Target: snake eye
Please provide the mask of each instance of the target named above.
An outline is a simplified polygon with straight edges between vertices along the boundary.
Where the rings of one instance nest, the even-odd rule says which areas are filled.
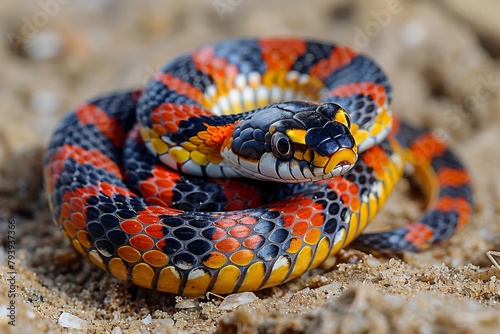
[[[280,132],[277,132],[272,135],[271,140],[271,149],[277,158],[284,160],[289,160],[294,154],[293,146],[289,137],[284,134]]]

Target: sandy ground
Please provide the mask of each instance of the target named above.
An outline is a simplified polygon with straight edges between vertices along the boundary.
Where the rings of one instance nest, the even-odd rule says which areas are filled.
[[[42,0],[38,1],[1,1],[0,6],[0,60],[0,222],[0,332],[167,333],[185,332],[254,333],[389,333],[500,332],[500,270],[493,268],[485,253],[489,250],[500,250],[500,151],[500,39],[499,2],[494,0],[434,1],[286,1],[198,0],[170,2],[148,1],[115,1]],[[232,37],[295,35],[348,44],[372,56],[389,73],[395,92],[393,111],[413,123],[428,127],[448,140],[470,169],[473,176],[476,207],[472,221],[457,235],[437,248],[418,254],[406,254],[400,259],[374,257],[353,249],[346,250],[320,267],[289,283],[254,293],[258,299],[237,308],[225,307],[220,298],[189,299],[142,290],[121,283],[76,254],[51,222],[41,180],[41,155],[58,120],[73,106],[102,92],[143,85],[161,64],[181,52],[210,41]],[[372,227],[403,223],[420,215],[423,202],[404,180]],[[15,275],[8,266],[8,229],[15,231]],[[15,327],[10,326],[8,305],[15,304]],[[17,296],[9,296],[10,288]]]

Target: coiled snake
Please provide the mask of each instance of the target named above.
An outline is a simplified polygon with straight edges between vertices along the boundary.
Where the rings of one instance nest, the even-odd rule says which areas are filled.
[[[390,112],[391,87],[385,74],[372,60],[347,47],[297,38],[228,40],[204,46],[168,62],[143,90],[120,92],[97,98],[77,108],[66,117],[55,131],[44,159],[44,173],[47,193],[54,220],[76,250],[116,277],[142,287],[175,294],[196,295],[210,291],[223,294],[261,289],[286,282],[317,266],[353,241],[359,247],[389,253],[420,250],[449,237],[468,221],[473,206],[468,174],[454,154],[437,138],[394,119]],[[401,175],[405,161],[412,163],[429,197],[429,206],[421,219],[398,229],[359,236],[387,199]]]

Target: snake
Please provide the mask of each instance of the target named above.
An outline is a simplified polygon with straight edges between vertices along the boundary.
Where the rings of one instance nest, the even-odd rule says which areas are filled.
[[[230,39],[207,44],[181,54],[162,67],[144,87],[101,95],[73,109],[56,128],[44,157],[44,183],[53,220],[70,244],[98,267],[135,286],[178,295],[228,294],[272,287],[291,280],[316,267],[348,245],[384,254],[424,250],[450,237],[469,221],[473,207],[470,175],[457,155],[436,135],[400,120],[391,113],[392,89],[387,76],[373,60],[348,46],[294,37]],[[420,218],[391,230],[361,234],[381,209],[406,169],[411,171],[427,199],[427,207]]]

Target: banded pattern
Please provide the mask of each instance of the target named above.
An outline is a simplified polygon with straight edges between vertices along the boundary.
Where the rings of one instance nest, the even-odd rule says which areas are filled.
[[[473,201],[470,177],[462,163],[444,143],[433,135],[410,127],[408,124],[396,122],[394,130],[397,134],[397,138],[407,149],[407,158],[415,168],[415,176],[424,189],[428,196],[428,207],[422,218],[417,221],[409,223],[403,227],[386,232],[366,234],[354,241],[354,247],[367,250],[376,250],[377,252],[391,254],[406,251],[418,251],[429,247],[450,238],[456,231],[467,223],[471,214]]]
[[[141,125],[141,134],[150,150],[166,165],[185,174],[223,178],[243,176],[267,180],[292,182],[296,179],[318,180],[322,178],[313,169],[321,164],[311,152],[295,157],[303,163],[295,171],[283,165],[271,167],[281,171],[270,175],[255,170],[258,159],[254,155],[245,153],[267,150],[255,144],[245,143],[244,151],[233,141],[224,141],[230,132],[242,130],[243,136],[246,123],[236,124],[246,118],[261,119],[253,116],[260,111],[255,109],[277,102],[292,100],[305,100],[337,103],[349,111],[352,122],[351,131],[360,153],[387,137],[392,119],[390,114],[391,88],[386,76],[372,60],[348,47],[296,39],[245,39],[225,41],[207,45],[167,63],[148,85],[139,103],[138,110],[138,121]],[[261,113],[266,113],[265,121],[253,121],[251,125],[254,129],[282,116],[286,107],[274,108],[265,107]],[[262,154],[260,161],[265,167],[273,163],[270,155]],[[325,179],[347,170],[341,169],[335,173],[326,173]],[[256,133],[248,139],[255,139],[260,135]],[[214,118],[213,114],[227,116]],[[236,163],[228,164],[232,159]]]
[[[472,209],[472,197],[468,174],[453,153],[438,139],[397,121],[386,139],[392,120],[388,111],[390,100],[390,86],[382,71],[369,59],[343,47],[298,39],[260,39],[227,41],[200,48],[167,64],[144,91],[120,92],[95,99],[77,108],[64,119],[56,130],[44,159],[45,184],[54,220],[76,250],[116,277],[142,287],[175,294],[198,295],[210,291],[223,294],[261,289],[286,282],[315,267],[355,240],[358,245],[384,252],[415,251],[445,239],[467,222]],[[245,179],[203,179],[209,170],[229,172],[216,166],[220,156],[214,148],[225,142],[247,113],[219,118],[210,115],[208,111],[223,114],[257,108],[280,100],[301,97],[339,104],[350,113],[352,133],[360,151],[358,162],[345,175],[314,182],[291,184],[276,184]],[[405,161],[412,163],[430,196],[430,206],[423,218],[401,229],[370,235],[359,235],[384,204],[401,175]],[[179,175],[175,170],[186,170],[195,165],[195,176]],[[174,158],[164,158],[170,150]],[[337,120],[347,125],[347,118]],[[290,137],[301,137],[292,131]]]

